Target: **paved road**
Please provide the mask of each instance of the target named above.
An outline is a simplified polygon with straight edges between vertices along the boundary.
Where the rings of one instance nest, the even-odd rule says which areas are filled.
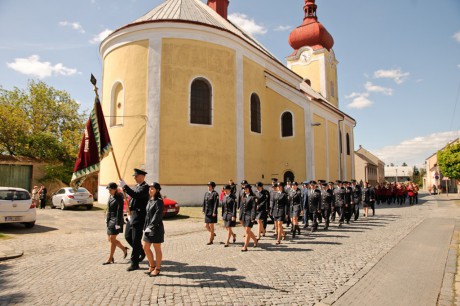
[[[445,208],[435,202],[421,200],[422,204],[413,207],[377,206],[377,216],[339,228],[335,222],[328,232],[322,231],[312,234],[303,233],[298,239],[286,241],[276,246],[272,237],[266,237],[261,240],[258,248],[252,248],[246,253],[240,252],[241,243],[225,248],[219,243],[206,247],[207,235],[203,230],[201,220],[189,219],[170,220],[166,222],[166,242],[164,246],[164,263],[161,276],[154,278],[146,277],[143,272],[147,269],[147,264],[142,264],[142,271],[126,272],[127,262],[123,260],[121,252],[115,254],[116,265],[101,266],[107,257],[108,247],[105,236],[104,219],[101,211],[66,211],[52,210],[38,211],[39,218],[32,234],[19,227],[0,228],[2,232],[13,235],[14,239],[1,241],[12,247],[24,249],[24,257],[0,263],[0,304],[61,305],[129,305],[172,304],[220,305],[225,304],[288,304],[313,305],[334,296],[346,298],[342,291],[350,282],[359,284],[362,277],[371,277],[372,268],[381,262],[390,251],[412,233],[431,225],[431,217],[457,217],[459,209],[455,207]],[[217,238],[223,241],[224,230],[218,227]],[[241,228],[236,228],[237,237],[240,243],[243,233]],[[444,254],[440,254],[438,262],[442,263]],[[445,235],[449,235],[450,228],[445,228]]]

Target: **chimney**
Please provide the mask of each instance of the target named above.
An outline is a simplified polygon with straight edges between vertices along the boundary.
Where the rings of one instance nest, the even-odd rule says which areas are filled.
[[[225,19],[227,19],[228,11],[229,0],[208,0],[207,3],[208,6],[214,10]]]

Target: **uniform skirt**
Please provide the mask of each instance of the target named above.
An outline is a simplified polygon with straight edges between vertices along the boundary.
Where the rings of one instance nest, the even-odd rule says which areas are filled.
[[[107,227],[107,235],[117,235],[121,233],[123,233],[123,224],[119,229],[115,229],[115,224],[116,226],[115,220],[110,220]]]
[[[265,220],[267,217],[267,212],[265,211],[261,211],[263,212],[257,212],[256,216],[256,220]]]
[[[363,202],[363,206],[364,208],[371,207],[371,203],[369,202],[363,201],[362,204]]]
[[[300,216],[301,212],[301,206],[299,205],[295,205],[291,206],[290,212],[290,216],[291,218],[298,217]]]
[[[144,232],[142,240],[149,243],[163,243],[164,241],[164,233],[165,233],[163,224],[161,223],[162,224],[153,231],[149,232]]]
[[[217,216],[213,217],[212,215],[205,215],[205,223],[217,223]]]
[[[278,222],[280,221],[285,222],[285,212],[284,210],[285,209],[277,211],[275,214],[273,214],[274,221],[278,221]]]
[[[252,228],[253,226],[253,221],[251,220],[251,216],[249,215],[243,215],[242,220],[241,218],[243,226],[244,227],[248,227]]]
[[[236,221],[232,221],[232,216],[233,218],[232,214],[227,214],[229,215],[224,215],[223,219],[224,221],[224,226],[227,227],[235,227],[236,225]]]

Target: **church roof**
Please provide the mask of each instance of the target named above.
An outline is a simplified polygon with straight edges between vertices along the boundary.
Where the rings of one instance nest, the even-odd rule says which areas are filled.
[[[224,30],[233,34],[239,37],[264,53],[271,58],[281,63],[278,59],[253,37],[242,29],[229,20],[224,18],[211,8],[200,0],[165,0],[165,2],[161,4],[133,22],[115,31],[114,33],[122,29],[139,24],[153,22],[163,22],[167,21],[174,22],[186,22],[205,25]]]

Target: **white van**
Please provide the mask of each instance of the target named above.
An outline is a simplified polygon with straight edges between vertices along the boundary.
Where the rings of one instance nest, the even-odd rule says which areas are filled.
[[[24,189],[20,188],[4,187],[0,187],[0,224],[7,223],[23,223],[26,228],[31,228],[35,225],[36,217],[36,210],[35,206],[32,202],[31,197],[28,191]]]

